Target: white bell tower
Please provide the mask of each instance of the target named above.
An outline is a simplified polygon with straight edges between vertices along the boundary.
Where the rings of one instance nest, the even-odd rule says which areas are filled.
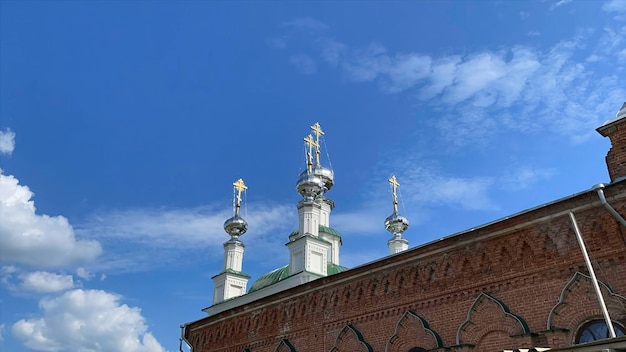
[[[296,188],[303,198],[298,204],[299,224],[297,235],[290,237],[290,242],[286,244],[290,251],[290,275],[305,271],[320,276],[326,276],[329,263],[339,265],[339,248],[341,244],[341,238],[336,231],[330,229],[330,213],[334,206],[333,201],[323,196],[332,188],[334,181],[334,174],[332,170],[321,165],[320,158],[320,137],[324,134],[318,122],[310,127],[314,135],[310,134],[304,139],[306,150],[306,170],[300,174]]]

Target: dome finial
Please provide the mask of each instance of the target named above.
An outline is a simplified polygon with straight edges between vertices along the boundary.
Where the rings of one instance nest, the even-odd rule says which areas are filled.
[[[308,148],[307,153],[307,172],[310,173],[312,172],[313,161],[313,157],[312,152],[313,152],[313,148],[316,148],[316,154],[318,153],[317,151],[319,148],[319,143],[316,142],[313,138],[311,134],[304,138],[304,140]]]
[[[398,211],[397,191],[397,187],[401,186],[400,185],[397,180],[395,174],[391,176],[388,181],[392,188],[393,205],[394,213],[397,213]]]
[[[241,195],[248,187],[244,183],[243,179],[239,178],[236,182],[233,183],[235,195],[234,196],[234,216],[226,220],[224,224],[224,228],[227,233],[231,236],[231,239],[236,240],[247,231],[247,222],[239,216],[242,199]]]
[[[236,193],[235,200],[235,215],[239,215],[239,212],[242,200],[241,195],[243,191],[247,190],[248,187],[245,184],[242,178],[241,178],[234,182],[233,185]]]
[[[404,217],[398,214],[398,202],[397,189],[400,185],[395,176],[396,175],[392,175],[388,181],[392,188],[393,204],[393,214],[388,217],[385,221],[385,227],[389,232],[393,234],[395,239],[400,239],[403,232],[408,228],[409,224],[408,220]]]
[[[324,134],[319,123],[317,121],[315,124],[310,127],[315,135],[315,147],[316,147],[315,151],[316,161],[315,165],[320,167],[320,136]]]
[[[332,187],[334,183],[334,174],[331,168],[327,168],[321,165],[320,157],[321,147],[321,142],[320,137],[325,134],[320,125],[319,122],[317,122],[310,127],[312,131],[315,136],[315,162],[313,172],[313,174],[320,178],[324,182],[322,193],[328,192]]]

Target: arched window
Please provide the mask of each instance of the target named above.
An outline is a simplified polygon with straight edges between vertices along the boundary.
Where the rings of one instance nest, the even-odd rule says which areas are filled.
[[[411,348],[408,352],[427,352],[427,350],[423,348],[419,347],[415,347]]]
[[[583,343],[609,338],[609,331],[607,326],[604,320],[594,320],[584,324],[578,331],[575,342],[577,344]],[[624,328],[620,325],[614,322],[613,323],[613,327],[615,331],[616,336],[624,336],[625,334]]]

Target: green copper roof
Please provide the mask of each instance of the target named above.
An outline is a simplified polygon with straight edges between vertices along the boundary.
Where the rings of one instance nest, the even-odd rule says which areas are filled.
[[[327,275],[332,275],[348,270],[348,268],[338,265],[334,264],[329,262],[328,264],[327,262]]]
[[[324,233],[341,238],[341,236],[338,231],[329,227],[324,226],[319,224],[318,229],[320,233]],[[289,236],[290,238],[299,234],[299,230],[294,230]]]
[[[212,279],[216,277],[225,273],[227,273],[235,275],[246,278],[250,278],[251,276],[243,272],[234,270],[232,269],[226,269],[226,270],[212,277]]]
[[[329,227],[323,226],[324,225],[319,225],[319,232],[321,232],[329,234],[334,236],[341,237],[338,231]]]
[[[263,275],[258,278],[250,288],[249,291],[250,292],[256,291],[262,288],[266,287],[283,280],[289,277],[289,265],[284,265],[286,266],[281,267]]]
[[[249,293],[256,291],[274,284],[279,282],[289,277],[289,265],[286,265],[263,275],[257,279],[249,289]],[[327,265],[327,275],[332,275],[348,270],[348,268],[328,262]]]

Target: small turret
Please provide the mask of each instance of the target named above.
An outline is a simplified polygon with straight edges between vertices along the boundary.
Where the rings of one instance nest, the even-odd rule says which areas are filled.
[[[233,184],[235,189],[236,195],[234,199],[234,216],[226,220],[224,224],[224,228],[226,232],[230,235],[232,240],[237,240],[241,236],[247,231],[248,225],[244,219],[240,217],[240,210],[242,198],[241,197],[242,192],[246,190],[247,188],[242,179],[240,179]]]
[[[225,221],[224,226],[224,230],[232,237],[224,243],[224,262],[223,271],[212,278],[214,282],[214,288],[213,305],[225,300],[243,295],[246,291],[246,287],[250,276],[242,272],[242,265],[244,249],[244,244],[238,238],[247,232],[248,226],[247,222],[240,216],[240,211],[242,199],[242,194],[247,188],[242,179],[240,179],[233,183],[235,195],[234,198],[234,215]]]
[[[398,213],[398,205],[397,188],[400,186],[394,174],[388,181],[392,188],[393,204],[393,212],[390,216],[386,218],[384,225],[387,231],[388,231],[394,236],[388,242],[388,246],[390,254],[395,254],[408,249],[408,240],[402,238],[402,234],[409,226],[409,221]]]
[[[300,174],[295,188],[303,198],[298,204],[299,227],[289,238],[287,245],[290,251],[290,263],[289,268],[291,276],[303,271],[326,277],[328,263],[339,265],[339,248],[341,244],[341,238],[336,231],[330,229],[329,216],[335,203],[323,196],[334,186],[334,174],[332,170],[323,166],[320,161],[320,147],[321,141],[320,137],[324,134],[318,122],[311,126],[312,134],[307,135],[304,139],[306,150],[306,169]]]

